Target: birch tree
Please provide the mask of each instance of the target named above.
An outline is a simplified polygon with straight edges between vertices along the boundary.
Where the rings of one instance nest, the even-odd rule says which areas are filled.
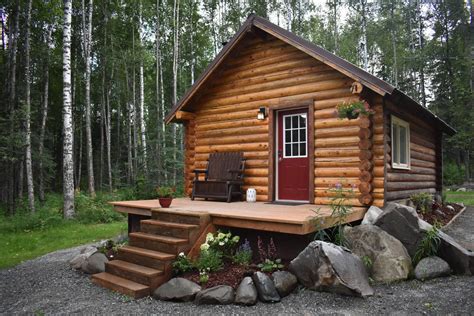
[[[178,65],[179,43],[179,0],[174,0],[174,30],[173,53],[173,92],[172,96],[173,96],[172,100],[173,104],[177,104],[178,74]],[[177,175],[176,165],[177,161],[177,129],[176,124],[173,124],[173,184],[176,185]]]
[[[63,37],[63,196],[64,200],[63,213],[65,218],[73,218],[75,214],[74,203],[74,175],[73,152],[73,139],[72,116],[71,76],[71,31],[72,9],[72,0],[64,0],[64,14]]]
[[[85,105],[86,141],[87,162],[88,178],[88,189],[91,196],[95,196],[95,186],[93,162],[93,149],[92,142],[91,119],[90,80],[91,82],[91,51],[92,29],[93,0],[89,0],[87,12],[86,11],[84,0],[82,0],[82,29],[83,39],[82,44],[83,56],[85,63]],[[85,18],[87,13],[87,19]]]
[[[44,147],[44,142],[46,130],[46,125],[48,113],[49,101],[49,74],[50,52],[52,48],[52,25],[49,25],[46,36],[46,56],[44,70],[44,83],[43,102],[41,118],[40,133],[38,154],[39,154],[39,197],[40,201],[45,201],[44,182],[43,157]]]
[[[29,207],[31,212],[35,213],[35,202],[33,178],[31,144],[31,84],[30,61],[30,45],[31,23],[31,18],[32,0],[29,0],[27,4],[26,30],[25,51],[25,79],[26,83],[25,92],[25,141],[26,151],[25,155],[26,171],[27,186]]]
[[[145,175],[148,175],[147,154],[146,128],[145,116],[144,97],[144,75],[143,58],[143,54],[140,54],[139,77],[139,121],[140,127],[141,145],[143,160],[143,166]],[[139,41],[142,49],[143,36],[142,31],[142,3],[140,0],[139,9],[139,23],[138,27],[139,33]]]

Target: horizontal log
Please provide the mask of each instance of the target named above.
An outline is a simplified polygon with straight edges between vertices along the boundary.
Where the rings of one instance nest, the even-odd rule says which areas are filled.
[[[437,162],[436,160],[436,156],[425,154],[415,151],[411,151],[410,154],[411,158],[432,162]]]
[[[252,151],[268,151],[268,143],[240,143],[242,144],[220,145],[208,145],[196,146],[195,151],[197,153],[208,153],[216,152],[239,151],[247,152]]]
[[[268,176],[268,168],[253,168],[251,169],[246,169],[245,172],[245,177],[261,177]]]
[[[253,119],[249,119],[237,120],[225,122],[205,124],[201,124],[196,126],[196,133],[198,133],[202,131],[215,130],[221,130],[229,128],[244,128],[254,126],[266,125],[269,123],[266,121],[260,121],[256,119],[256,117]]]
[[[216,114],[212,115],[206,115],[200,114],[196,119],[196,124],[201,125],[199,124],[213,123],[223,121],[230,121],[238,119],[248,119],[252,118],[256,119],[258,110],[258,106],[253,109],[241,111],[237,106],[232,112]]]
[[[394,173],[388,172],[387,175],[387,183],[394,182],[414,182],[431,181],[435,181],[436,179],[436,175],[427,175],[403,173]]]
[[[318,168],[320,169],[315,169],[315,177],[354,177],[359,176],[360,172],[361,171],[357,168],[343,168],[345,169],[337,168]]]
[[[268,177],[264,176],[260,177],[248,177],[244,178],[245,183],[249,185],[256,186],[267,186],[268,184]]]
[[[315,111],[330,108],[336,109],[336,106],[346,103],[351,103],[359,100],[359,97],[355,96],[348,96],[346,97],[338,98],[322,100],[315,100],[314,103],[314,107]]]
[[[338,147],[338,148],[342,147],[346,147],[355,146],[359,143],[360,139],[356,136],[352,136],[354,137],[342,137],[324,138],[320,138],[316,137],[315,140],[315,147],[318,148]]]
[[[241,135],[246,135],[261,134],[268,133],[269,127],[267,123],[266,125],[261,125],[246,127],[226,128],[221,130],[217,129],[216,130],[196,131],[196,138],[200,138],[215,137],[217,136],[222,137],[234,135],[238,134]]]
[[[255,52],[251,53],[245,50],[245,55],[238,55],[240,57],[229,60],[226,64],[226,66],[235,67],[243,64],[247,64],[257,60],[261,60],[263,58],[274,56],[278,56],[283,54],[287,54],[295,51],[295,48],[289,45],[281,45],[283,46],[270,47],[266,49],[261,49]]]
[[[435,188],[436,186],[436,182],[432,181],[433,182],[388,182],[386,186],[386,190],[390,192],[391,191],[402,191],[407,190],[418,189]]]
[[[186,121],[193,120],[195,117],[195,113],[188,112],[184,111],[177,111],[175,115],[175,118],[178,120],[182,120]]]
[[[436,193],[436,189],[420,189],[418,190],[409,190],[401,191],[387,192],[385,193],[385,197],[387,201],[391,201],[401,199],[405,199],[410,197],[411,195],[419,193],[429,193],[433,194]]]
[[[357,167],[359,166],[359,162],[355,161],[357,162],[347,161],[348,162],[340,161],[315,161],[314,166],[317,168],[331,167],[342,168],[353,167],[351,168]]]
[[[266,186],[260,186],[250,185],[246,183],[245,184],[242,188],[245,193],[248,188],[252,188],[256,190],[257,194],[257,196],[261,195],[266,196],[268,195],[268,187]]]
[[[335,109],[333,108],[326,108],[328,109],[316,110],[314,112],[314,118],[315,120],[327,118],[335,118],[337,117],[337,113]]]
[[[436,170],[432,168],[428,168],[416,167],[412,166],[409,170],[392,168],[393,167],[389,164],[386,165],[387,171],[388,172],[397,172],[401,173],[420,174],[435,174],[436,172]]]
[[[416,144],[412,142],[410,142],[410,148],[412,151],[416,151],[425,154],[435,156],[436,154],[435,150]]]
[[[355,126],[359,126],[359,120],[343,120],[336,118],[330,118],[326,119],[322,119],[316,120],[314,125],[316,129],[315,133],[317,133],[319,128],[320,129],[336,127],[344,127]]]
[[[242,136],[238,135],[227,137],[198,138],[195,146],[211,145],[230,144],[256,143],[268,141],[268,134],[255,134],[253,135],[244,135]]]
[[[314,153],[315,157],[356,157],[359,155],[360,151],[357,147],[351,147],[353,148],[332,149],[316,149]]]
[[[352,188],[353,186],[357,186],[360,184],[360,180],[358,178],[354,177],[344,177],[346,178],[335,177],[331,178],[327,177],[319,177],[314,179],[314,183],[316,188],[326,188],[333,187],[337,184],[341,184],[344,188]]]
[[[332,189],[331,188],[327,189],[319,189],[319,188],[315,190],[315,196],[318,197],[324,197],[333,198],[341,195],[341,191]],[[360,193],[356,191],[346,190],[344,192],[345,199],[355,199],[359,197]]]
[[[356,126],[351,126],[347,127],[342,127],[324,128],[320,128],[316,130],[315,131],[315,138],[318,139],[328,138],[335,137],[339,137],[356,136],[360,128]]]
[[[329,198],[325,197],[315,197],[314,202],[314,204],[319,205],[330,205],[334,202]],[[353,206],[365,206],[357,199],[348,199],[344,201],[343,201],[342,205]]]
[[[259,152],[255,151],[256,152],[244,152],[243,154],[245,159],[267,159],[268,157],[268,151],[263,151]],[[209,158],[209,154],[211,153],[197,153],[196,152],[195,157],[196,162],[203,161],[207,161]],[[235,151],[239,151],[237,150],[232,150]]]

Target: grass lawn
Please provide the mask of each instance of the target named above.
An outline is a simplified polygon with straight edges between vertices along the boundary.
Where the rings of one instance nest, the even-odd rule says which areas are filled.
[[[474,206],[474,191],[464,192],[454,192],[448,191],[447,193],[446,191],[447,197],[447,201],[450,202],[464,203],[465,205]]]
[[[14,232],[0,232],[0,249],[3,249],[0,253],[0,268],[8,268],[20,263],[25,260],[34,258],[56,250],[68,248],[113,237],[127,230],[127,223],[124,221],[104,224],[85,224],[77,222],[73,222],[62,225],[41,230]]]

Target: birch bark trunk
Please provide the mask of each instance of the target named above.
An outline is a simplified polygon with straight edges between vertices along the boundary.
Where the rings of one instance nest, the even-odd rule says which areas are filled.
[[[86,145],[87,159],[88,181],[88,189],[91,196],[95,196],[95,185],[93,163],[93,148],[92,143],[91,120],[90,86],[91,70],[91,51],[92,29],[92,22],[93,0],[89,0],[88,9],[88,17],[86,23],[86,11],[84,3],[84,0],[82,0],[82,12],[83,40],[83,49],[85,64],[85,99],[86,115],[85,119],[86,123]]]
[[[45,201],[44,184],[43,156],[44,148],[44,143],[46,127],[47,118],[48,114],[49,90],[49,63],[50,59],[49,54],[52,48],[52,25],[50,25],[47,32],[46,39],[47,47],[45,64],[44,71],[44,82],[43,103],[40,132],[39,147],[38,154],[39,152],[39,167],[38,165],[39,173],[39,197],[40,201]]]
[[[179,47],[179,0],[174,0],[174,34],[173,57],[173,104],[177,104],[177,96],[178,74],[178,57],[179,51],[178,53]],[[173,185],[176,185],[177,177],[177,171],[176,167],[177,161],[177,139],[178,137],[177,132],[177,128],[176,124],[173,124],[173,181]]]
[[[25,79],[26,83],[25,92],[25,114],[26,118],[25,127],[25,139],[26,151],[25,155],[26,169],[26,174],[28,197],[30,212],[35,213],[35,202],[34,189],[33,174],[31,146],[31,84],[30,61],[30,44],[31,22],[31,16],[32,0],[29,0],[27,6],[26,30],[25,53]]]
[[[145,175],[148,176],[147,153],[146,127],[145,117],[144,96],[144,77],[143,56],[144,55],[140,54],[139,79],[139,119],[141,139],[141,147],[142,151],[143,165]],[[142,31],[142,3],[140,0],[139,9],[139,39],[140,47],[142,47],[143,36]]]
[[[64,0],[64,14],[63,37],[63,192],[64,200],[63,213],[65,218],[73,218],[75,214],[74,205],[74,176],[73,153],[73,140],[72,117],[71,83],[71,31],[72,9],[72,0]]]

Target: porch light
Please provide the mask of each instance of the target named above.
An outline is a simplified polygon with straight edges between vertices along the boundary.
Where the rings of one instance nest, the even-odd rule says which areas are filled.
[[[257,115],[257,119],[260,120],[264,120],[266,117],[266,111],[265,107],[260,107]]]

